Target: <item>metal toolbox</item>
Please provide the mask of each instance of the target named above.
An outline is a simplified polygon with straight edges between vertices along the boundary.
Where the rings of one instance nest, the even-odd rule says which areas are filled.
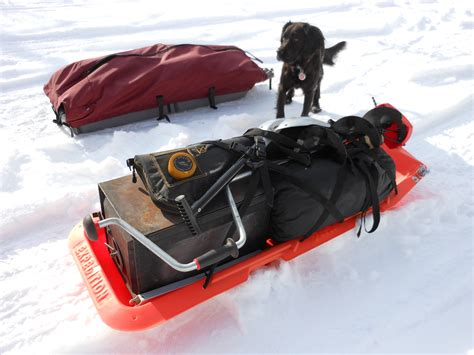
[[[225,191],[221,191],[199,216],[198,221],[201,231],[199,235],[193,235],[181,216],[163,211],[156,206],[149,197],[140,180],[133,184],[129,175],[120,178],[100,183],[99,190],[102,217],[106,219],[111,218],[119,218],[129,224],[169,255],[181,263],[188,263],[204,253],[222,246],[229,227],[234,223],[230,203],[226,200]],[[183,280],[196,278],[197,274],[202,274],[207,269],[184,272],[179,272],[160,259],[122,227],[112,224],[107,226],[107,244],[111,255],[122,275],[129,289],[135,296],[165,287],[171,284],[178,284]],[[258,189],[245,214],[241,218],[246,234],[246,241],[239,251],[240,259],[263,248],[268,232],[270,210],[266,204],[263,190]],[[245,177],[232,183],[228,188],[237,206],[241,204],[249,178]],[[236,231],[231,239],[237,240],[240,234]]]

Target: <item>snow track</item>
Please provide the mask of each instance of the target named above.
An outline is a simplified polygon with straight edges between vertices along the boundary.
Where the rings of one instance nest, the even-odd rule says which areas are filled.
[[[473,178],[473,10],[465,2],[433,1],[325,1],[221,2],[84,1],[4,1],[0,1],[0,244],[0,353],[174,353],[352,352],[363,353],[464,353],[473,348]],[[204,108],[172,115],[172,124],[146,121],[70,139],[51,122],[53,115],[41,87],[56,69],[73,61],[160,42],[173,43],[233,44],[251,52],[276,71],[275,88],[281,68],[275,57],[282,25],[288,20],[309,22],[321,28],[329,46],[346,39],[349,47],[340,54],[335,66],[325,68],[319,117],[327,119],[363,113],[372,107],[371,95],[400,109],[414,123],[414,133],[406,148],[432,170],[397,209],[383,215],[378,232],[357,239],[352,231],[290,262],[277,263],[252,274],[248,282],[197,307],[159,327],[144,332],[127,334],[109,329],[100,321],[67,248],[67,233],[85,214],[98,209],[97,182],[128,174],[124,159],[143,153],[173,148],[203,140],[235,136],[275,116],[276,93],[261,83],[240,101],[222,104],[217,111]],[[292,105],[286,107],[287,116],[297,116],[301,112],[303,97],[298,92]]]

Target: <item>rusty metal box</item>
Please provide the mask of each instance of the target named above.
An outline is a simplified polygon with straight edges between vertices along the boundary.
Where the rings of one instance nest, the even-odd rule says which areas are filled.
[[[171,214],[161,210],[153,203],[139,179],[136,183],[132,183],[130,175],[120,178],[100,183],[99,188],[101,211],[104,218],[118,217],[123,219],[180,262],[187,263],[211,249],[219,247],[223,244],[227,231],[233,222],[231,212],[222,192],[211,205],[210,203],[197,219],[202,231],[200,235],[192,235],[180,215]],[[183,273],[177,271],[166,264],[137,241],[130,235],[119,227],[110,225],[107,229],[107,240],[112,256],[130,291],[136,295],[159,288],[196,275],[198,271]],[[263,191],[258,190],[251,203],[245,215],[241,217],[247,233],[247,242],[240,251],[240,258],[261,249],[268,234],[270,211],[265,202]],[[242,202],[248,182],[246,178],[232,184],[231,190],[238,207]],[[233,240],[238,240],[238,235],[234,232]]]

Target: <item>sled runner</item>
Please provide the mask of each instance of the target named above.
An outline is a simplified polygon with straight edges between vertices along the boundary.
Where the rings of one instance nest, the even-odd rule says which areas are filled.
[[[276,120],[262,129],[249,130],[243,136],[228,140],[203,142],[177,151],[156,153],[134,157],[127,162],[139,175],[129,176],[98,184],[102,211],[87,217],[73,229],[69,237],[69,247],[100,315],[109,326],[122,330],[140,330],[162,323],[194,306],[247,280],[252,271],[277,259],[290,260],[355,227],[359,218],[363,220],[368,210],[372,210],[374,223],[368,232],[376,230],[379,212],[393,208],[417,183],[427,172],[427,168],[402,147],[411,136],[411,126],[407,119],[386,103],[370,111],[362,118],[353,116],[345,117],[329,125],[317,124],[315,119]],[[332,184],[325,185],[322,177],[332,171]],[[310,180],[316,179],[312,187],[305,179],[307,173]]]
[[[217,108],[217,104],[243,97],[255,84],[273,76],[273,71],[261,68],[252,61],[250,54],[235,46],[215,46],[184,44],[174,45],[154,44],[156,45],[95,58],[82,60],[68,65],[55,72],[44,87],[44,91],[51,101],[56,118],[53,122],[71,128],[71,134],[78,134],[135,122],[149,118],[168,119],[168,114],[208,105],[212,108]]]

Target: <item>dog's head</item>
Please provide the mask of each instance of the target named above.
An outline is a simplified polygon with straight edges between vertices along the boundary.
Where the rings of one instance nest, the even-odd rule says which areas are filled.
[[[307,58],[310,58],[316,51],[324,48],[324,38],[321,31],[317,27],[309,25],[308,23],[298,22],[293,23],[290,21],[283,26],[281,37],[281,44],[277,51],[277,59],[286,63],[291,64],[298,62],[305,62]]]

